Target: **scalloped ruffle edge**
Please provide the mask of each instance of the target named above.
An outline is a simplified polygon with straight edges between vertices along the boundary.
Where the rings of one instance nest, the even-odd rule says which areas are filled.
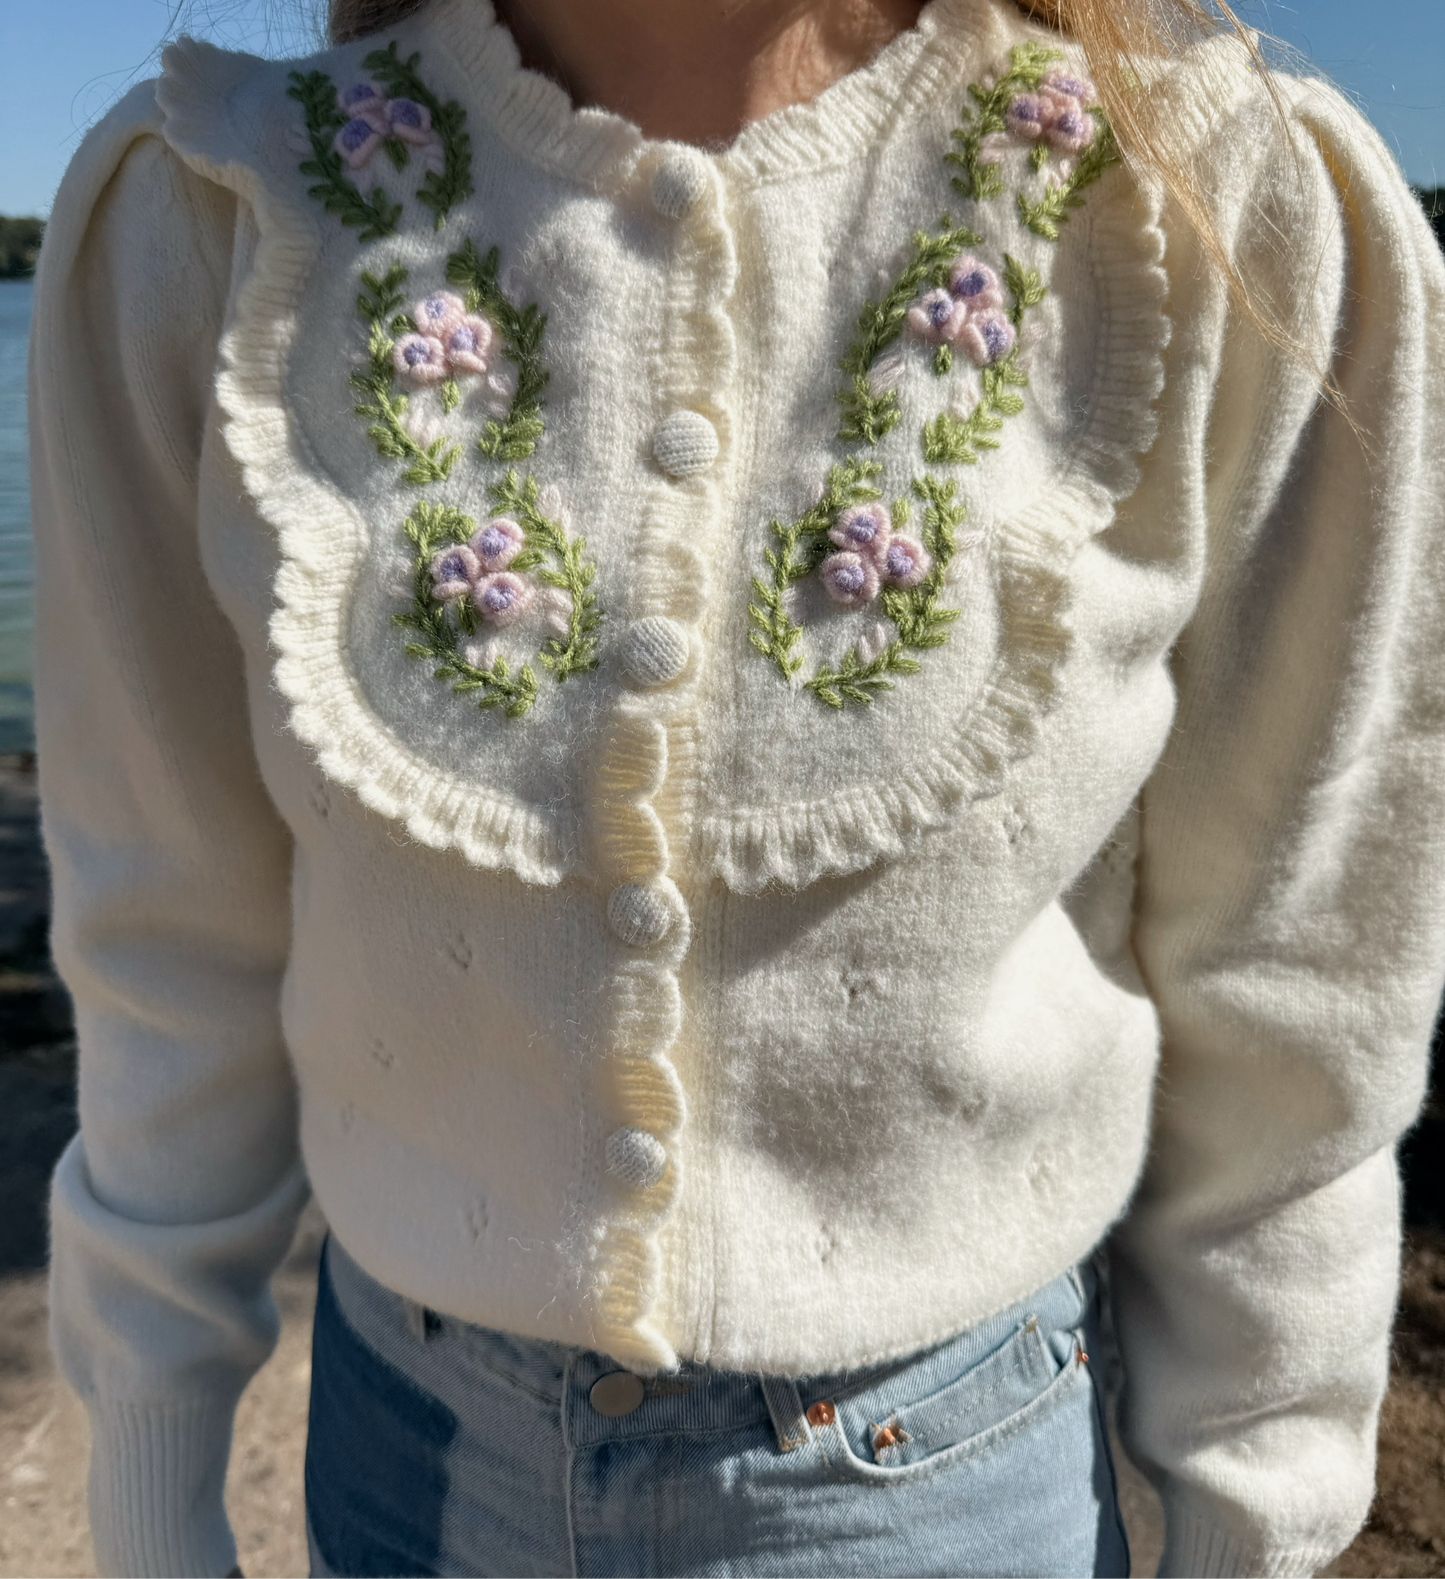
[[[1159,204],[1142,196],[1122,169],[1102,180],[1091,203],[1094,271],[1102,293],[1101,315],[1112,331],[1091,392],[1089,424],[1075,443],[1070,470],[1039,500],[1000,527],[996,551],[996,577],[1002,628],[998,657],[980,698],[921,761],[886,781],[860,784],[815,800],[732,809],[700,818],[697,835],[699,865],[738,892],[754,892],[772,883],[799,889],[827,876],[843,876],[906,853],[924,834],[952,823],[962,806],[1000,792],[1010,765],[1033,753],[1045,716],[1057,699],[1060,671],[1072,641],[1066,623],[1069,565],[1082,544],[1110,526],[1117,506],[1138,486],[1140,458],[1154,443],[1171,325],[1164,309],[1168,288]]]
[[[165,51],[156,93],[165,141],[192,170],[239,195],[253,213],[258,237],[252,271],[240,289],[222,346],[217,388],[225,439],[257,512],[276,532],[281,556],[269,633],[275,654],[274,681],[290,705],[290,726],[330,778],[349,788],[370,809],[401,823],[418,843],[437,849],[455,849],[474,866],[509,869],[528,882],[553,885],[581,867],[579,845],[564,820],[446,773],[403,745],[376,716],[346,660],[345,600],[366,542],[365,525],[352,505],[302,463],[302,442],[285,405],[284,383],[299,297],[322,248],[316,218],[268,185],[259,167],[238,154],[249,142],[234,126],[236,99],[273,65],[184,37]]]

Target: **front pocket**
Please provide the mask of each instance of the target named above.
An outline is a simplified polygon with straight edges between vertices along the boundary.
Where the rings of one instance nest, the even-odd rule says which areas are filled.
[[[919,1398],[910,1393],[911,1367],[835,1403],[832,1420],[814,1428],[821,1451],[832,1467],[873,1483],[905,1482],[925,1477],[985,1453],[1046,1416],[1082,1382],[1088,1384],[1081,1332],[1060,1331],[1049,1341],[1035,1317],[1029,1317],[1001,1347],[953,1381]]]

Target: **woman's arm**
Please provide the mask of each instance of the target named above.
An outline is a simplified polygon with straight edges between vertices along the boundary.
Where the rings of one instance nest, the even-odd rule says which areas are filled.
[[[1189,401],[1211,403],[1194,472],[1209,528],[1200,605],[1174,656],[1179,707],[1169,745],[1144,791],[1134,951],[1161,1016],[1164,1042],[1150,1163],[1135,1205],[1114,1238],[1117,1319],[1126,1371],[1124,1438],[1165,1496],[1165,1574],[1311,1574],[1346,1545],[1368,1510],[1397,1276],[1398,1205],[1393,1146],[1420,1099],[1429,1034],[1445,963],[1445,272],[1425,221],[1376,135],[1326,89],[1288,84],[1298,160],[1285,157],[1263,101],[1209,146],[1224,229],[1245,268],[1296,330],[1321,344],[1360,433],[1316,397],[1310,376],[1234,322],[1215,350],[1189,341],[1210,319],[1189,309],[1203,274],[1186,254],[1172,266],[1178,381],[1166,423],[1184,424]],[[1171,508],[1144,488],[1131,516]]]
[[[306,1189],[298,1158],[294,1095],[279,1023],[279,985],[288,945],[289,838],[262,785],[251,747],[241,649],[208,584],[197,537],[201,446],[219,442],[209,415],[217,341],[230,286],[234,199],[189,172],[164,147],[149,86],[136,90],[87,141],[61,188],[42,260],[34,320],[30,416],[38,604],[36,682],[44,830],[54,875],[54,951],[78,1011],[81,1133],[60,1161],[53,1192],[52,1323],[56,1355],[89,1408],[94,1437],[89,1496],[98,1563],[103,1573],[226,1574],[236,1558],[221,1498],[234,1403],[276,1338],[267,1280],[287,1247]]]

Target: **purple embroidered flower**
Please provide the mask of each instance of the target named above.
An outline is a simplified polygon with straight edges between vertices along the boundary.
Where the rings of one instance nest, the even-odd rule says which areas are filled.
[[[465,304],[459,296],[447,291],[439,291],[429,295],[415,304],[411,316],[418,332],[425,336],[433,336],[444,340],[450,331],[460,324],[466,316]]]
[[[438,601],[445,603],[465,595],[471,591],[482,571],[477,556],[467,545],[454,545],[439,552],[432,560],[430,570],[433,580],[432,596]]]
[[[1012,351],[1017,335],[1013,325],[1001,311],[992,309],[969,317],[958,337],[958,344],[978,367],[991,366]]]
[[[434,335],[413,333],[404,335],[396,342],[393,353],[393,365],[400,376],[414,386],[425,386],[441,383],[450,375],[443,342]]]
[[[934,289],[926,293],[917,304],[910,309],[907,318],[908,327],[915,336],[929,344],[939,345],[952,341],[961,326],[967,310],[948,290]]]
[[[872,600],[878,593],[880,582],[879,571],[872,558],[852,551],[842,551],[830,555],[821,563],[820,572],[825,589],[833,600],[846,607],[856,607]]]
[[[1004,305],[1003,292],[997,273],[971,255],[963,255],[955,261],[950,270],[949,291],[954,298],[968,307],[971,313],[1000,308]]]
[[[1035,143],[1043,133],[1046,113],[1045,101],[1040,94],[1021,93],[1014,96],[1005,113],[1005,122],[1009,130],[1023,140]]]
[[[533,601],[535,594],[534,588],[519,576],[506,570],[493,575],[484,576],[476,585],[473,595],[476,608],[484,619],[499,625],[506,625],[521,617]]]
[[[333,148],[354,171],[368,164],[390,130],[383,114],[369,110],[362,114],[353,116],[338,131],[333,140]]]
[[[475,532],[470,540],[470,547],[477,557],[485,574],[492,575],[505,569],[515,557],[525,542],[525,535],[519,524],[510,518],[498,517],[487,522]]]
[[[425,145],[432,140],[431,119],[430,111],[424,106],[408,98],[394,98],[386,102],[385,111],[392,134],[407,143],[417,146]]]
[[[891,537],[886,549],[883,570],[888,581],[902,587],[912,587],[921,582],[931,567],[932,559],[927,550],[915,540],[905,535],[896,534]]]
[[[443,341],[449,365],[454,373],[481,374],[487,370],[487,359],[493,337],[492,326],[483,316],[467,314],[444,334]]]
[[[1098,101],[1094,83],[1057,68],[1048,72],[1041,82],[1041,89],[1078,101],[1082,106]]]
[[[350,118],[364,111],[384,108],[386,97],[384,89],[372,81],[364,80],[355,83],[347,88],[338,92],[338,106]]]
[[[862,555],[881,567],[891,534],[891,523],[888,511],[880,504],[876,502],[851,507],[843,512],[829,533],[830,540],[841,549],[849,550]]]
[[[1064,154],[1076,154],[1093,142],[1097,127],[1095,120],[1075,99],[1060,102],[1045,128],[1044,137],[1053,149]]]

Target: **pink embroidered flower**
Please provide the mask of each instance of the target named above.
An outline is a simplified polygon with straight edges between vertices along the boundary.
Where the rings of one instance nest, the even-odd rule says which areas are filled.
[[[535,596],[534,588],[519,576],[507,571],[502,571],[496,574],[484,576],[477,582],[473,592],[475,606],[483,618],[498,625],[510,624],[527,611]]]
[[[1042,138],[1055,151],[1072,156],[1091,144],[1098,126],[1086,106],[1097,98],[1094,85],[1086,79],[1058,70],[1046,74],[1037,92],[1016,94],[1004,115],[1008,130],[1026,142],[1037,142]]]
[[[467,314],[445,332],[442,337],[448,363],[454,373],[481,374],[487,370],[487,360],[493,337],[492,325],[481,315]]]
[[[1004,304],[1004,295],[998,276],[992,269],[972,256],[966,254],[955,260],[950,270],[949,293],[973,313],[993,309],[1001,309]]]
[[[371,110],[384,110],[386,101],[385,90],[373,81],[362,79],[337,94],[339,109],[349,117]]]
[[[386,102],[385,111],[392,135],[414,146],[424,146],[432,141],[432,127],[430,111],[423,105],[408,98],[393,98]]]
[[[435,555],[430,566],[433,583],[432,595],[439,602],[449,602],[471,592],[481,572],[478,556],[467,545],[452,545]]]
[[[525,542],[524,532],[517,522],[507,517],[498,517],[487,522],[475,532],[470,540],[470,549],[477,557],[483,573],[491,575],[504,570],[516,556]]]
[[[1041,82],[1041,89],[1058,97],[1072,99],[1082,107],[1097,102],[1097,90],[1091,81],[1056,68],[1048,73]]]
[[[996,363],[1012,350],[1016,340],[1016,333],[1013,325],[1005,314],[995,309],[990,309],[978,314],[970,314],[957,339],[959,346],[976,366],[983,367]]]
[[[961,327],[967,310],[947,289],[933,289],[928,292],[909,311],[907,318],[908,327],[915,336],[929,344],[940,345],[952,341]]]
[[[393,353],[393,365],[400,376],[415,387],[439,384],[450,375],[443,342],[434,335],[412,333],[404,335],[396,342]]]
[[[1036,142],[1043,134],[1047,112],[1043,96],[1035,93],[1021,93],[1014,96],[1005,113],[1005,123],[1013,134],[1025,141]]]
[[[932,557],[921,544],[906,535],[896,534],[890,538],[884,555],[883,572],[889,582],[902,587],[912,587],[922,581],[932,566]]]
[[[462,322],[466,315],[465,303],[459,296],[447,291],[438,291],[417,302],[412,311],[411,318],[418,332],[424,336],[433,336],[444,340],[448,333]]]
[[[891,534],[891,522],[888,512],[881,504],[875,502],[851,507],[843,512],[829,533],[830,540],[841,549],[850,550],[867,558],[881,568]]]
[[[841,551],[830,555],[821,563],[820,572],[825,589],[833,600],[846,607],[856,607],[872,600],[879,590],[880,580],[878,568],[871,557],[851,551]]]
[[[362,168],[368,164],[389,132],[389,124],[381,111],[368,110],[352,117],[337,132],[333,140],[333,148],[353,170]]]

